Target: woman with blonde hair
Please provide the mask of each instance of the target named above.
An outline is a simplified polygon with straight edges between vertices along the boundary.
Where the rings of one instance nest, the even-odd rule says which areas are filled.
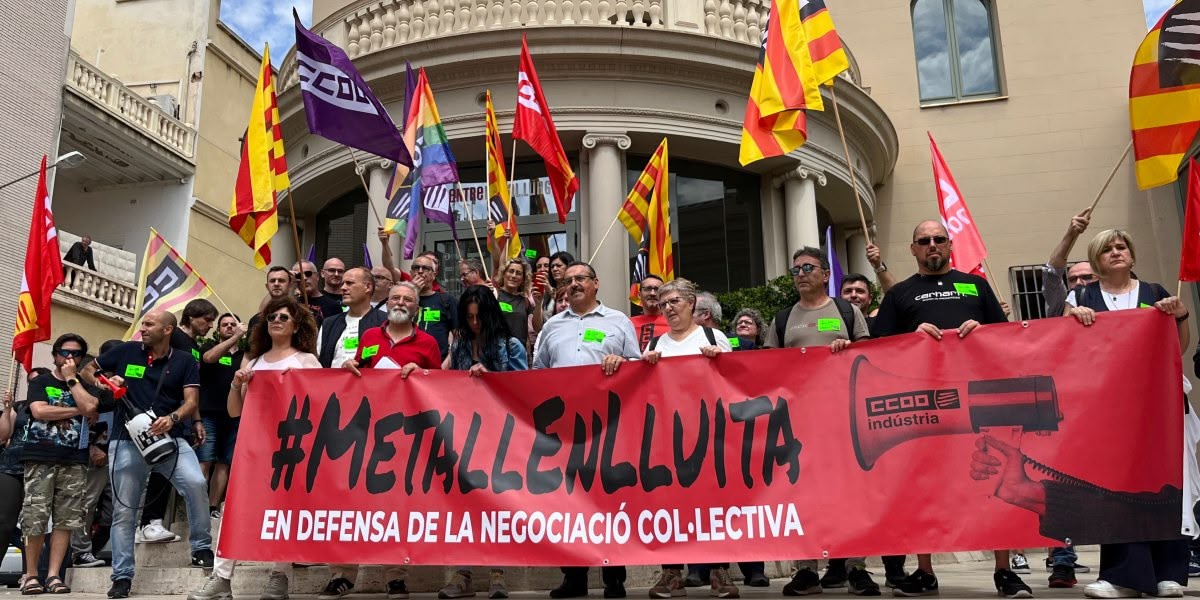
[[[543,290],[532,285],[533,279],[532,269],[527,261],[521,258],[515,258],[507,261],[500,272],[498,278],[496,292],[503,318],[509,329],[510,334],[521,342],[529,350],[531,331],[535,337],[540,330],[543,322]]]

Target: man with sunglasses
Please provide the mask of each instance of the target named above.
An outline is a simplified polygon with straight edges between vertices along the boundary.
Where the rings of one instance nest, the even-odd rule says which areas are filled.
[[[456,299],[448,293],[436,290],[437,263],[429,253],[423,253],[415,258],[412,263],[412,282],[420,291],[420,309],[416,317],[417,327],[434,337],[438,344],[441,356],[443,360],[449,351],[450,332],[458,327],[457,319],[458,305]]]
[[[307,305],[319,325],[327,318],[341,313],[342,309],[340,295],[336,296],[322,293],[319,289],[321,285],[315,265],[307,261],[294,264],[292,268],[292,277],[297,282],[297,286],[303,286],[304,293],[300,294],[301,301],[307,301]]]
[[[1077,239],[1087,228],[1090,223],[1090,207],[1072,217],[1071,221],[1063,238],[1054,249],[1048,261],[1043,267],[1043,284],[1042,293],[1044,301],[1046,317],[1056,317],[1064,314],[1069,289],[1087,285],[1097,279],[1088,261],[1083,260],[1067,268],[1068,256]]]
[[[965,338],[979,325],[1007,322],[1004,310],[985,278],[951,269],[952,243],[945,228],[939,221],[923,221],[915,228],[910,250],[917,263],[918,273],[894,286],[883,298],[873,332],[878,337],[919,331],[938,341],[952,332],[960,338]],[[896,596],[920,596],[938,594],[938,584],[929,554],[918,554],[918,568],[893,589]],[[1009,550],[995,550],[994,584],[1001,595],[1010,598],[1032,598],[1032,591],[1009,567]]]

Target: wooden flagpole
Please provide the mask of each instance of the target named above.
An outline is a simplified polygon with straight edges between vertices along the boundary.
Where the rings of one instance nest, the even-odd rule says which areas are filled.
[[[16,396],[19,385],[19,383],[16,378],[18,362],[15,357],[11,360],[6,389],[11,393],[14,403],[16,400]],[[11,405],[5,408],[7,409],[11,409]]]
[[[348,146],[344,146],[351,157],[355,165],[355,172],[358,176],[368,199],[368,204],[377,220],[381,225],[384,223],[373,200],[369,186],[363,175],[364,168],[362,167],[352,149]]]
[[[1117,172],[1132,148],[1133,140],[1131,139],[1118,160],[1114,165],[1109,175],[1097,194],[1089,209],[1092,213]]]
[[[293,235],[295,249],[296,251],[296,263],[300,265],[301,277],[304,277],[303,270],[303,263],[306,259],[302,253],[294,209],[294,199],[290,187],[287,191],[289,209],[289,213]],[[297,282],[306,306],[309,302],[306,287],[303,282]]]
[[[871,244],[872,242],[869,230],[867,226],[863,204],[856,183],[854,175],[855,171],[852,165],[850,154],[848,150],[848,144],[840,115],[839,107],[836,94],[836,85],[829,85],[833,103],[835,119],[841,140],[842,144],[851,187],[853,191],[858,211],[860,217],[860,221],[867,244]]]
[[[460,196],[460,201],[463,202],[466,208],[474,242],[480,255],[480,264],[483,266],[485,279],[490,281],[491,279],[486,263],[487,261],[483,260],[484,254],[479,243],[477,232],[474,225],[473,212],[471,208],[471,202],[467,201],[460,182],[456,182],[456,186]],[[453,212],[451,209],[451,216],[453,219]],[[455,226],[452,223],[452,228]]]
[[[612,222],[599,242],[596,246],[591,256],[588,261],[589,265],[594,260],[599,250],[619,220],[620,212],[616,215]]]

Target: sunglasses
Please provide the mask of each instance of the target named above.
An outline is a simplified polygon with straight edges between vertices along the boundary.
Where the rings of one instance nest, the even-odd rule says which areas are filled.
[[[77,350],[61,349],[56,352],[58,356],[65,358],[74,358],[79,357],[83,355],[83,350]]]
[[[316,272],[309,270],[303,272],[303,277],[308,278],[313,277]],[[292,275],[294,278],[298,279],[302,276],[300,272],[293,272]]]
[[[949,240],[949,238],[945,236],[931,236],[927,237],[919,238],[913,240],[913,243],[920,246],[939,245],[946,244]]]
[[[291,320],[291,316],[287,313],[273,313],[266,316],[266,320],[272,323],[276,322],[285,323]]]
[[[1083,275],[1069,276],[1067,279],[1068,283],[1073,285],[1079,283],[1089,283],[1096,280],[1096,276],[1092,274]]]
[[[789,274],[796,277],[802,273],[806,274],[810,274],[819,268],[821,268],[810,263],[806,263],[797,267],[793,267],[788,270]]]
[[[434,268],[431,266],[422,265],[414,264],[411,268],[412,271],[417,272],[433,272]]]

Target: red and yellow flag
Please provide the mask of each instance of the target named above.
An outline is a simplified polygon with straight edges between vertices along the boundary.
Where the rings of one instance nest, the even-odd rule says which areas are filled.
[[[743,166],[767,157],[784,155],[803,144],[806,139],[806,109],[823,110],[818,79],[797,0],[777,0],[772,6],[763,35],[762,46],[746,108],[739,158]]]
[[[669,181],[668,140],[664,138],[629,193],[618,217],[633,239],[648,245],[646,272],[643,276],[650,274],[659,275],[666,283],[674,279],[674,268],[669,210]]]
[[[1142,190],[1176,181],[1182,161],[1200,128],[1200,69],[1197,65],[1200,55],[1189,31],[1195,24],[1187,16],[1200,11],[1200,0],[1182,0],[1176,2],[1147,34],[1136,53],[1129,83],[1130,116],[1137,183]],[[1167,45],[1165,37],[1183,36]],[[1173,19],[1177,19],[1179,27],[1170,27]]]
[[[800,16],[806,38],[815,77],[819,84],[830,84],[836,76],[849,68],[849,61],[824,0],[800,0]]]
[[[15,358],[28,373],[32,367],[32,351],[35,343],[49,339],[51,328],[51,300],[53,292],[63,280],[63,270],[58,244],[57,230],[54,221],[46,180],[47,159],[44,155],[42,160],[34,204],[19,298],[12,349]]]
[[[489,200],[489,217],[495,224],[493,239],[498,249],[508,234],[509,238],[506,253],[506,259],[514,259],[521,254],[521,243],[518,232],[516,216],[512,208],[511,197],[506,174],[500,136],[493,105],[490,90],[486,90],[485,116],[488,194]]]
[[[280,124],[280,119],[268,47],[264,47],[263,59],[246,132],[243,139],[241,159],[229,216],[230,227],[255,251],[255,266],[261,269],[271,263],[270,240],[278,230],[277,215],[277,193],[290,187]]]

